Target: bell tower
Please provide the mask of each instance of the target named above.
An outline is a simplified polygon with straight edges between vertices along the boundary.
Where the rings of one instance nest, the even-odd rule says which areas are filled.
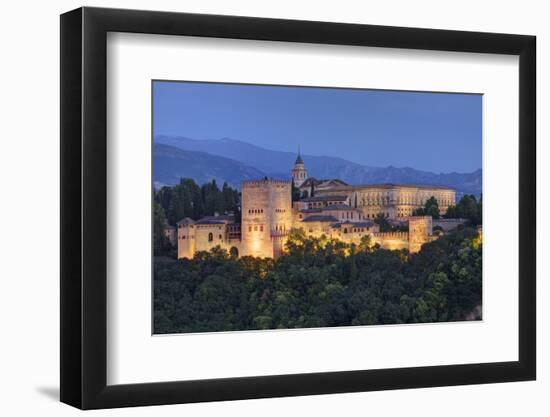
[[[298,155],[293,168],[291,172],[295,187],[300,187],[303,183],[308,177],[306,168],[301,157],[300,150],[298,150]]]

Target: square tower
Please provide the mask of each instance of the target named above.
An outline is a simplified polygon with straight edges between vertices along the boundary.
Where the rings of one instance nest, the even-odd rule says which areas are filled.
[[[421,250],[422,245],[431,241],[432,233],[432,216],[415,216],[409,218],[409,253],[415,253]]]
[[[242,182],[242,201],[241,205],[242,221],[241,231],[242,235],[241,256],[267,257],[271,258],[280,252],[281,241],[288,235],[292,224],[291,182],[282,180],[264,179],[265,180],[247,181]]]

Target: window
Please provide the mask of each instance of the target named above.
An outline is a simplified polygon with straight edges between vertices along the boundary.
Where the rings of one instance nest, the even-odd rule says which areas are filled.
[[[248,231],[251,232],[252,230],[252,226],[249,226]]]
[[[211,233],[210,232],[208,236],[208,240],[209,242],[213,241],[213,234]]]
[[[223,235],[219,234],[219,239],[222,240],[222,236]]]
[[[254,226],[254,231],[257,231],[258,229],[258,227],[256,226]]]
[[[260,231],[263,232],[263,225],[260,225]]]
[[[347,233],[348,232],[346,227],[345,229],[344,227],[344,231],[342,232]]]

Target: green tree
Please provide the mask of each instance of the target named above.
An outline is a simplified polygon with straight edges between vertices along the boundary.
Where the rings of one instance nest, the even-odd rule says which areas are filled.
[[[372,236],[369,234],[362,236],[359,246],[359,251],[365,252],[369,252],[373,250]]]
[[[223,207],[221,207],[222,213],[230,213],[237,214],[238,210],[239,202],[239,195],[238,191],[233,189],[225,181],[222,188]]]
[[[426,200],[423,208],[418,208],[413,211],[413,216],[430,216],[435,219],[439,219],[440,215],[438,203],[437,199],[433,196]]]
[[[206,252],[199,252],[193,259],[171,260],[164,258],[154,258],[154,324],[156,333],[198,332],[207,331],[317,327],[448,321],[476,318],[481,310],[482,266],[482,241],[475,229],[467,227],[462,230],[448,233],[436,240],[423,245],[420,252],[413,254],[376,248],[366,238],[357,246],[323,236],[319,238],[309,237],[300,229],[292,230],[287,245],[287,253],[276,260],[251,257],[239,258],[218,247]]]
[[[380,232],[388,232],[392,231],[392,227],[389,222],[386,215],[383,213],[377,213],[374,219],[374,222],[379,225],[380,228]]]
[[[482,223],[482,199],[481,195],[478,202],[474,195],[465,195],[459,201],[456,206],[450,206],[447,211],[444,217],[447,218],[462,218],[466,219],[471,226],[476,226]]]
[[[161,205],[154,201],[153,208],[153,250],[154,256],[158,256],[165,255],[170,251],[171,245],[169,241],[164,232],[164,230],[167,225],[165,216],[164,211]]]

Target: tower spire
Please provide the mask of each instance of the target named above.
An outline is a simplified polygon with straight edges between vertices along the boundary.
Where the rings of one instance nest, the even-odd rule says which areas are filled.
[[[300,145],[298,145],[298,153],[297,158],[295,164],[303,164],[303,161],[301,157],[301,152]]]
[[[296,159],[295,164],[292,170],[292,177],[294,181],[295,186],[299,187],[308,177],[306,169],[303,161],[301,155],[301,148],[298,144],[298,154]]]

